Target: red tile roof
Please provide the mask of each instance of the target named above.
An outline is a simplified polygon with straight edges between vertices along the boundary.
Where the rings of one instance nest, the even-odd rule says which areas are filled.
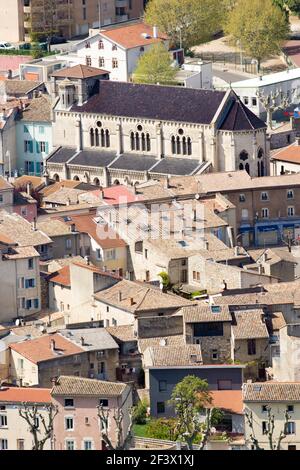
[[[213,400],[213,406],[220,409],[225,411],[229,411],[236,414],[243,414],[243,407],[242,390],[216,390],[210,392]]]
[[[77,78],[85,78],[109,74],[110,72],[107,71],[99,68],[90,67],[85,65],[80,64],[72,67],[64,68],[52,74],[52,76],[56,77]]]
[[[293,143],[293,144],[280,150],[275,152],[271,157],[272,160],[276,160],[283,161],[291,163],[300,164],[300,146],[296,144],[298,143]]]
[[[104,188],[103,187],[104,195],[103,203],[110,205],[124,203],[129,203],[144,199],[141,195],[136,195],[125,186],[121,185],[115,185],[115,186]],[[92,192],[93,195],[101,197],[102,190],[98,189]]]
[[[10,55],[12,56],[6,55],[1,55],[0,58],[0,71],[9,71],[7,70],[18,71],[19,69],[19,65],[28,62],[32,60],[31,56],[17,56]]]
[[[285,43],[283,49],[284,54],[290,58],[297,67],[300,67],[300,41],[298,40],[290,40]]]
[[[66,266],[65,266],[61,269],[54,273],[53,273],[49,279],[51,282],[62,285],[66,287],[70,287],[71,286],[70,275],[70,266],[68,265]]]
[[[61,357],[78,354],[82,353],[84,350],[70,341],[58,334],[54,334],[52,335],[44,335],[35,339],[26,341],[16,344],[10,345],[10,348],[18,353],[23,356],[30,361],[36,364],[40,363],[40,362],[54,359],[58,359]],[[51,346],[51,340],[55,340],[55,351],[52,351]]]
[[[50,403],[51,401],[50,389],[40,388],[34,388],[4,387],[0,389],[0,401],[1,403],[5,402],[10,403],[25,403],[23,402],[30,403]]]
[[[118,234],[106,225],[101,225],[100,228],[94,220],[96,215],[88,215],[80,215],[72,216],[72,220],[66,223],[70,224],[75,224],[77,231],[88,234],[92,238],[104,249],[111,249],[115,248],[126,247],[127,245],[124,240],[121,239]]]
[[[105,37],[122,46],[127,49],[143,46],[150,44],[155,44],[164,41],[168,40],[168,36],[158,31],[158,38],[153,38],[153,28],[150,26],[143,23],[138,23],[133,25],[125,26],[121,26],[118,28],[116,28],[100,31],[100,34]],[[150,37],[146,38],[142,35],[147,33]]]

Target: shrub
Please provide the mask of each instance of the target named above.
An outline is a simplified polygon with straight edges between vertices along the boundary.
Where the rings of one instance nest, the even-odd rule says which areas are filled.
[[[172,418],[166,419],[168,418],[160,418],[158,419],[151,419],[147,426],[146,433],[147,437],[155,439],[159,439],[166,440],[176,441],[178,435],[176,431],[176,419]]]
[[[134,407],[133,414],[133,422],[136,424],[146,424],[147,418],[147,414],[148,404],[146,400],[142,400]]]

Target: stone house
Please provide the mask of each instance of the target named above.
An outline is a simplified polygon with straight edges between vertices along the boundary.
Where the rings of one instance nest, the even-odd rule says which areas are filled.
[[[51,218],[46,218],[48,219],[43,219],[37,223],[37,228],[51,238],[52,242],[49,252],[49,256],[52,258],[59,258],[75,256],[79,255],[80,247],[80,235],[73,224],[69,225],[62,220]]]
[[[21,383],[28,386],[36,385],[45,386],[50,386],[53,377],[58,377],[61,373],[87,377],[95,377],[107,380],[115,380],[116,374],[116,368],[118,364],[118,345],[104,329],[88,329],[86,330],[63,330],[58,334],[46,335],[16,344],[10,345],[11,354],[10,361],[10,380],[14,383]]]
[[[198,305],[200,306],[184,307],[177,314],[182,314],[184,327],[184,334],[186,343],[191,344],[199,344],[201,347],[202,356],[204,364],[223,363],[228,363],[231,358],[231,330],[232,316],[229,310],[228,306],[208,305]]]

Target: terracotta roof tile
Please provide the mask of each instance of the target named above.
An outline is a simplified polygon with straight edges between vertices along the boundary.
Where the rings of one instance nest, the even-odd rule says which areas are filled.
[[[99,292],[94,295],[95,299],[108,304],[113,305],[132,313],[136,314],[150,310],[176,309],[186,305],[192,305],[193,303],[179,296],[165,293],[162,293],[159,289],[131,281],[123,280],[109,288]]]
[[[246,310],[244,311],[237,311],[233,313],[233,323],[232,327],[233,335],[236,340],[247,339],[251,339],[268,338],[269,336],[267,328],[265,322],[261,319],[264,314],[263,310]]]
[[[68,395],[75,396],[90,396],[95,397],[102,396],[112,397],[121,395],[128,385],[121,383],[104,381],[92,379],[78,377],[68,376],[60,376],[56,384],[53,388],[51,392],[51,396],[64,396]]]
[[[0,403],[24,403],[22,402],[30,403],[40,403],[44,404],[46,403],[50,403],[51,401],[50,389],[38,388],[34,388],[4,387],[0,389]]]
[[[159,43],[168,40],[168,36],[158,31],[158,38],[153,38],[153,28],[145,23],[137,23],[132,25],[127,25],[121,26],[117,28],[109,29],[100,31],[100,35],[104,36],[117,44],[127,49],[133,48],[146,45]],[[145,38],[142,34],[146,34],[151,37]]]
[[[53,283],[61,285],[67,287],[71,287],[70,272],[70,267],[68,264],[58,271],[54,273],[49,277],[49,281],[51,281]]]
[[[85,78],[94,77],[107,74],[109,73],[108,71],[101,69],[79,64],[79,65],[74,66],[72,67],[64,68],[52,74],[53,77],[79,78]]]
[[[242,390],[214,390],[210,392],[213,400],[212,405],[217,408],[224,411],[231,412],[235,414],[243,414],[243,407]]]
[[[13,189],[13,186],[1,176],[0,177],[0,190]]]
[[[152,367],[183,366],[190,366],[199,367],[202,363],[201,345],[195,344],[194,345],[176,346],[162,346],[150,347],[144,351],[144,356],[148,351],[151,359],[151,364],[146,364]]]
[[[163,345],[173,347],[184,347],[185,345],[185,340],[183,336],[184,335],[175,335],[171,336],[167,336],[148,338],[139,338],[138,343],[139,349],[142,354],[143,354],[145,350],[149,347],[163,347]]]
[[[45,361],[53,359],[58,359],[61,357],[83,353],[84,349],[76,345],[70,341],[58,334],[53,335],[45,335],[35,339],[26,341],[15,345],[12,345],[11,348],[30,361],[36,364]],[[51,346],[51,340],[55,340],[55,351],[52,351]]]
[[[243,383],[243,398],[244,402],[266,402],[266,404],[270,404],[272,402],[300,402],[300,382],[277,382],[273,382],[253,383]]]
[[[221,306],[216,305],[210,306],[198,305],[196,306],[184,307],[177,313],[183,315],[183,321],[186,323],[191,323],[198,322],[196,323],[205,322],[231,322],[232,318],[231,314],[227,305]]]

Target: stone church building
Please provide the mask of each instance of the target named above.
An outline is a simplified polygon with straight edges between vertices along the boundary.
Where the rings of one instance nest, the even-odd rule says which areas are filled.
[[[115,184],[136,184],[151,178],[173,175],[191,175],[206,172],[231,171],[245,169],[252,176],[262,176],[269,173],[269,145],[266,132],[266,125],[243,104],[232,90],[225,92],[165,86],[145,85],[110,81],[99,76],[99,69],[83,66],[77,66],[72,68],[62,70],[52,77],[51,88],[52,97],[55,101],[53,112],[53,145],[55,150],[50,154],[45,164],[49,176],[55,180],[66,179],[78,180],[104,186]]]

